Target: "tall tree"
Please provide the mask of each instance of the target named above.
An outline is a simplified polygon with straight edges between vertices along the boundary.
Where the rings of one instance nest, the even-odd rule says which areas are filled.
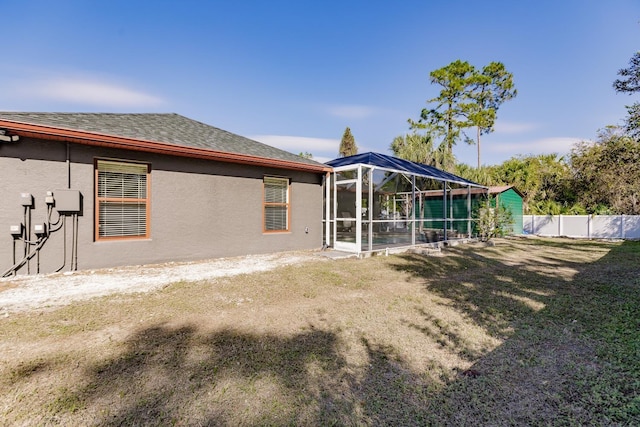
[[[634,93],[640,91],[640,51],[633,55],[629,62],[629,67],[621,69],[617,72],[619,76],[623,77],[623,79],[616,79],[613,84],[614,88],[617,92],[630,93]]]
[[[631,94],[640,92],[640,52],[636,52],[630,60],[628,68],[620,69],[617,74],[623,78],[614,80],[613,86],[616,92]],[[640,140],[640,103],[637,102],[627,107],[628,115],[625,121],[625,128],[631,137]]]
[[[339,149],[339,157],[346,157],[351,156],[357,154],[358,150],[355,140],[353,136],[349,127],[346,127],[345,131],[344,131]]]
[[[409,120],[412,129],[423,129],[429,125],[444,136],[443,143],[445,150],[451,154],[453,147],[461,137],[462,130],[471,125],[467,116],[473,101],[469,98],[468,90],[471,77],[476,74],[476,69],[466,61],[457,60],[448,65],[430,73],[430,83],[441,86],[439,96],[428,100],[427,104],[436,104],[431,108],[424,108],[421,112],[420,119],[416,122]]]
[[[480,135],[492,132],[497,116],[497,111],[502,103],[516,96],[516,91],[513,82],[513,75],[509,73],[501,62],[491,62],[480,70],[465,61],[457,60],[447,65],[430,73],[430,83],[441,86],[440,95],[427,101],[432,107],[423,109],[418,122],[408,119],[412,130],[430,128],[432,135],[438,134],[443,137],[442,150],[452,156],[453,146],[461,139],[473,145],[474,141],[465,134],[464,129],[472,127],[477,127],[476,141],[478,148],[478,167],[480,167]]]
[[[477,161],[477,167],[481,168],[481,152],[480,139],[481,135],[487,134],[493,132],[494,125],[497,118],[497,112],[502,103],[511,99],[517,95],[513,80],[513,74],[507,71],[503,63],[499,62],[491,62],[483,68],[481,72],[476,74],[470,78],[469,97],[476,102],[471,104],[468,118],[472,125],[476,127]]]

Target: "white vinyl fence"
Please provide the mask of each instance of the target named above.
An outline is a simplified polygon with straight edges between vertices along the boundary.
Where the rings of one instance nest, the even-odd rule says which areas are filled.
[[[523,233],[544,236],[563,236],[581,238],[607,238],[630,239],[640,239],[640,216],[636,215],[556,215],[552,216],[536,215],[523,215]]]

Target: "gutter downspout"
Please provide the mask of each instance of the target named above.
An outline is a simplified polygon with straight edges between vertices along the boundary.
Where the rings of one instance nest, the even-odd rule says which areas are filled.
[[[325,177],[325,236],[325,240],[324,245],[328,248],[331,244],[331,192],[331,172],[326,172]]]
[[[68,141],[66,144],[66,155],[67,175],[67,189],[71,189],[71,174],[70,153],[70,144]]]

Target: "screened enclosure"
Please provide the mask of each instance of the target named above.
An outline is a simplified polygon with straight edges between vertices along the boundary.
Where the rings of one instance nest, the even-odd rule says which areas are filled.
[[[333,171],[325,182],[324,201],[324,232],[325,244],[339,250],[360,253],[371,252],[393,247],[410,246],[471,237],[475,235],[473,213],[474,201],[486,193],[486,187],[432,167],[377,153],[363,153],[326,162],[333,167]]]

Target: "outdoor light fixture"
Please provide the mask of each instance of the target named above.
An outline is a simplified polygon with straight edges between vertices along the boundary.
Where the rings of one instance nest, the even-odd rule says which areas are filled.
[[[16,142],[20,139],[18,135],[6,135],[7,131],[4,129],[0,129],[0,141],[5,142]]]

